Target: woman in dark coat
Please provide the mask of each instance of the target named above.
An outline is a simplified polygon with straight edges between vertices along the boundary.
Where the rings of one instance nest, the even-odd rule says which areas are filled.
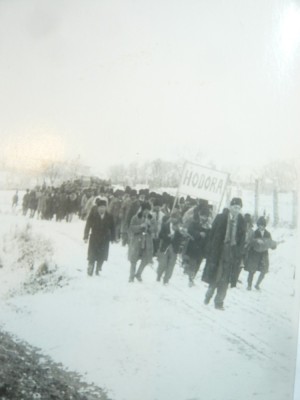
[[[99,272],[102,268],[103,262],[107,261],[109,253],[109,243],[115,241],[115,231],[113,217],[106,211],[107,207],[106,201],[97,199],[96,204],[91,210],[87,219],[84,234],[84,239],[86,243],[89,237],[88,258],[88,275],[92,276],[93,274],[95,264],[96,262],[96,275],[99,275]],[[91,229],[91,236],[88,235]]]
[[[258,271],[260,272],[255,288],[260,291],[260,285],[265,276],[269,269],[269,257],[268,250],[269,248],[274,249],[276,248],[276,242],[272,240],[270,232],[265,229],[267,224],[265,217],[260,217],[257,221],[257,225],[258,229],[254,233],[252,241],[249,248],[248,256],[245,261],[245,270],[249,272],[248,277],[248,285],[247,289],[250,290],[252,289],[252,284],[255,272]]]

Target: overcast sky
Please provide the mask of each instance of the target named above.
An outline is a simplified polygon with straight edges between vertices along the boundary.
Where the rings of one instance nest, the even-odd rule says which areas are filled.
[[[169,160],[188,155],[192,159],[199,151],[219,165],[229,162],[239,165],[260,165],[271,159],[296,157],[299,153],[300,109],[300,2],[285,0],[90,0],[0,0],[0,114],[1,156],[11,158],[11,162],[26,166],[33,159],[46,158],[50,159],[73,158],[79,155],[83,161],[96,171],[116,163],[127,163],[160,157]]]

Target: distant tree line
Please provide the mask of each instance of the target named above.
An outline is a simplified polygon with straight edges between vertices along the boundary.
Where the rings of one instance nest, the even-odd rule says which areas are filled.
[[[167,161],[160,159],[146,162],[140,164],[136,162],[127,165],[121,164],[117,164],[109,168],[108,173],[108,177],[114,184],[129,185],[145,184],[152,188],[165,187],[177,187],[180,181],[181,173],[185,160],[181,159],[175,162]],[[267,192],[271,191],[275,188],[282,191],[288,191],[295,190],[299,181],[299,160],[286,160],[282,161],[275,161],[267,163],[262,168],[257,168],[253,165],[253,169],[246,174],[241,174],[238,166],[224,166],[222,169],[230,174],[230,184],[237,184],[242,187],[252,189],[256,180],[259,180],[261,190]],[[203,165],[214,169],[212,162],[210,165],[203,164]],[[201,164],[201,160],[197,163]]]
[[[224,171],[229,173],[230,177],[229,185],[236,185],[242,188],[252,190],[254,189],[255,182],[259,181],[260,192],[270,192],[275,189],[281,191],[293,191],[297,189],[299,183],[300,159],[283,160],[279,160],[266,163],[263,167],[258,168],[254,165],[245,172],[244,166],[230,165],[224,165],[216,167],[213,161],[206,161],[201,153],[194,161],[199,164],[207,167]],[[128,164],[114,164],[101,174],[102,178],[109,179],[113,184],[127,186],[144,185],[153,188],[167,187],[172,188],[178,187],[184,164],[189,158],[180,157],[175,161],[167,161],[159,158],[141,163],[136,162],[132,162]],[[24,186],[29,177],[31,181],[35,180],[37,185],[45,182],[49,185],[56,186],[67,180],[74,180],[80,177],[94,175],[88,166],[84,164],[79,157],[61,162],[55,161],[47,161],[41,162],[38,169],[32,170],[13,170],[5,168],[5,165],[0,163],[0,170],[9,172],[8,178],[11,182],[9,186],[13,185],[15,175],[23,175]]]
[[[136,186],[138,184],[144,184],[150,187],[177,187],[180,180],[180,176],[184,162],[184,161],[173,162],[160,159],[154,159],[156,160],[145,162],[139,165],[136,161],[127,165],[121,164],[115,165],[109,168],[108,173],[109,179],[115,184]]]

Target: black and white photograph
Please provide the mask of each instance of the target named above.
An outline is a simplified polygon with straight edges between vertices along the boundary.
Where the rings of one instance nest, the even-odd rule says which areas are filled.
[[[294,0],[0,0],[0,400],[296,400],[300,399],[299,271],[300,97],[300,0]]]

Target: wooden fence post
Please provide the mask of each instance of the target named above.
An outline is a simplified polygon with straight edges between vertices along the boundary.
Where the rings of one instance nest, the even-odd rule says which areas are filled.
[[[259,215],[259,184],[259,179],[255,179],[255,205],[254,214],[255,220],[257,220]]]

